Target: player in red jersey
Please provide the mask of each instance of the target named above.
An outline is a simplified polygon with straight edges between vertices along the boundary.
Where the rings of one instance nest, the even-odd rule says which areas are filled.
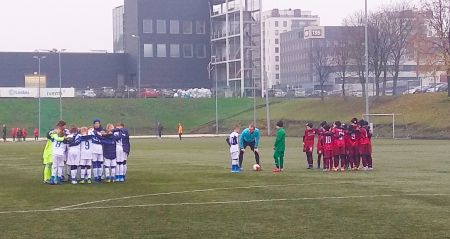
[[[345,170],[346,157],[345,146],[345,132],[343,128],[342,130],[342,125],[340,121],[336,121],[332,130],[333,135],[334,139],[334,146],[333,150],[334,154],[334,165],[333,170],[338,172],[339,168],[339,160],[341,163],[341,171]]]
[[[351,121],[351,125],[355,134],[356,140],[355,138],[356,142],[354,142],[356,147],[355,150],[353,160],[354,165],[353,170],[359,170],[359,169],[361,162],[361,157],[359,149],[360,147],[360,137],[361,139],[360,132],[360,127],[358,123],[358,119],[357,118],[353,118]]]
[[[320,125],[319,129],[316,129],[316,134],[318,135],[317,148],[317,156],[318,154],[317,165],[318,167],[316,168],[320,169],[321,161],[323,154],[322,133],[326,131],[324,129],[323,127],[328,124],[326,121],[323,121]]]
[[[369,170],[369,163],[371,167],[372,166],[372,162],[369,162],[371,158],[370,153],[370,142],[371,134],[368,127],[368,123],[364,120],[360,120],[359,122],[360,128],[360,142],[359,151],[362,158],[362,162],[364,169],[365,170]]]
[[[313,153],[314,141],[316,132],[313,128],[313,124],[312,123],[308,123],[307,125],[306,123],[306,127],[303,138],[303,152],[307,153],[306,154],[308,166],[307,169],[312,169],[313,167]]]
[[[333,147],[334,147],[333,143],[334,139],[333,134],[331,131],[331,127],[327,124],[323,126],[323,130],[320,135],[321,135],[321,143],[323,147],[323,161],[324,167],[323,171],[331,171],[333,167]]]
[[[369,171],[373,170],[372,152],[372,134],[369,123],[366,120],[365,123],[364,127],[368,133],[368,149],[367,166]]]
[[[359,129],[355,129],[355,125],[349,125],[348,127],[348,131],[346,135],[347,141],[346,149],[348,158],[349,166],[351,170],[357,170],[357,168],[359,168],[360,157],[359,150]]]

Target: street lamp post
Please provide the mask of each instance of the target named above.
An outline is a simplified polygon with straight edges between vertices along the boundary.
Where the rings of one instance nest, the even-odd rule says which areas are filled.
[[[216,130],[216,134],[220,133],[219,132],[218,112],[218,70],[217,63],[214,67],[215,77],[215,112]],[[211,58],[214,59],[214,63],[216,62],[216,58],[214,57]]]
[[[61,49],[59,50],[55,48],[51,50],[45,49],[40,49],[35,51],[38,52],[43,52],[58,53],[58,60],[59,78],[59,107],[60,119],[61,121],[63,117],[62,110],[62,70],[61,57],[61,53],[66,51],[68,49]]]
[[[208,65],[208,69],[209,79],[211,80],[212,75],[211,72],[214,68],[215,77],[214,75],[215,81],[215,126],[216,124],[215,131],[217,135],[219,131],[218,122],[218,82],[217,84],[218,80],[217,64],[213,66],[213,63],[216,63],[216,58],[215,56],[211,56],[211,60]]]
[[[269,84],[267,79],[265,80],[266,86],[266,91],[265,95],[266,101],[266,112],[267,128],[267,135],[270,136],[271,128],[270,121],[270,117],[269,100]],[[264,75],[263,77],[265,77]]]
[[[253,92],[252,91],[253,101],[253,123],[256,127],[256,86],[255,82],[253,68],[254,70],[253,57],[253,53],[255,50],[250,48],[249,50],[248,48],[249,55],[248,53],[249,61],[249,66],[251,66],[251,76]]]
[[[38,133],[40,137],[41,127],[41,60],[45,59],[47,57],[45,56],[35,56],[32,58],[37,59],[38,63]]]
[[[369,70],[369,61],[368,42],[368,7],[367,0],[365,0],[365,75],[366,73],[365,80],[365,109],[366,121],[369,121],[369,94],[368,90]]]
[[[134,34],[133,33],[132,37],[137,39],[138,45],[138,97],[140,97],[141,89],[141,40],[139,36]]]
[[[66,51],[66,49],[62,49],[58,51],[58,56],[59,74],[59,100],[60,120],[64,119],[63,118],[62,107],[62,70],[61,57],[61,53],[65,51]]]

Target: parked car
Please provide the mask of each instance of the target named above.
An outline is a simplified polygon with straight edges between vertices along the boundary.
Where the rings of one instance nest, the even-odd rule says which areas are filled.
[[[175,93],[173,90],[165,89],[161,89],[160,92],[160,96],[166,98],[173,98]]]
[[[142,98],[156,98],[160,96],[159,92],[157,90],[153,89],[146,88],[148,89],[144,89],[140,92],[139,96]]]
[[[306,95],[306,91],[302,89],[291,89],[287,91],[286,96],[287,97],[291,97],[298,98],[305,97]]]
[[[281,98],[286,96],[286,92],[283,91],[278,89],[279,90],[274,90],[274,97]]]
[[[83,90],[82,93],[83,98],[94,98],[98,95],[93,91],[95,90],[92,89],[88,90]]]
[[[100,97],[111,98],[115,97],[115,90],[111,87],[102,87],[100,91],[100,95],[99,95]]]
[[[430,93],[443,92],[447,90],[448,89],[448,85],[444,83],[438,83],[440,84],[436,84],[436,86],[430,86],[430,88],[426,90],[426,93]]]
[[[403,92],[404,95],[409,94],[414,94],[418,93],[421,89],[421,86],[417,86],[417,87],[412,88]]]

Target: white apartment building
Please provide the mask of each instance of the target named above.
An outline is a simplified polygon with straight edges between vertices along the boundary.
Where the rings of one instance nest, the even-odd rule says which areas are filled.
[[[262,64],[262,74],[264,81],[262,85],[263,91],[264,92],[267,85],[269,89],[280,84],[280,73],[281,65],[280,54],[280,34],[296,29],[302,29],[307,26],[320,26],[320,16],[314,15],[309,11],[303,11],[299,9],[292,9],[285,10],[273,9],[262,13],[262,35],[263,33],[262,48],[263,55]]]

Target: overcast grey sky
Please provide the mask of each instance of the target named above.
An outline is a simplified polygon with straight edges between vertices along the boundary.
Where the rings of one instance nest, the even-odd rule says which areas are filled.
[[[123,0],[3,0],[0,9],[0,51],[32,51],[36,49],[64,48],[73,51],[105,50],[112,51],[112,8],[123,4]],[[310,11],[320,16],[322,25],[340,25],[344,17],[353,12],[364,9],[364,0],[263,0],[264,10],[275,8],[283,9],[290,8],[297,8]],[[397,0],[369,0],[369,9],[376,9],[383,5],[399,1]]]

